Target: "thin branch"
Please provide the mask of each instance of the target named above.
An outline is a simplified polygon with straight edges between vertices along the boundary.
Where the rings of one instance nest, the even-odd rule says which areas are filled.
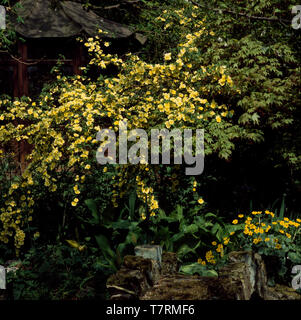
[[[0,53],[4,53],[9,54],[9,55],[11,58],[19,63],[26,65],[35,65],[43,61],[44,60],[46,59],[44,58],[43,58],[37,61],[33,62],[26,62],[21,60],[21,59],[14,56],[7,51],[1,50],[0,49]]]
[[[127,4],[134,4],[140,2],[140,0],[127,0],[115,5],[107,6],[104,7],[92,5],[92,9],[103,9],[108,10],[118,8],[122,5]]]
[[[44,58],[41,59],[35,62],[31,62],[31,63],[23,61],[22,60],[18,58],[13,56],[13,55],[10,54],[11,58],[18,62],[19,63],[30,66],[30,65],[34,65],[38,64],[44,60]]]
[[[113,5],[104,7],[103,6],[102,9],[108,10],[116,8],[119,8],[120,6],[120,4],[115,4],[117,5]],[[100,8],[102,7],[98,7],[99,8]],[[93,8],[95,8],[94,6]]]
[[[192,0],[188,0],[193,4],[201,8],[205,8],[205,9],[223,13],[223,12],[235,15],[237,15],[251,19],[256,20],[272,21],[277,22],[286,22],[290,23],[290,21],[288,20],[278,18],[274,16],[272,17],[265,17],[255,16],[243,13],[239,13],[231,10],[226,9],[212,8],[202,4],[200,4]]]

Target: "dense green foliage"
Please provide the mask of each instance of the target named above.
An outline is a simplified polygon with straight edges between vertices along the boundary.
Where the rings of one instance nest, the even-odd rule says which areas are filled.
[[[227,12],[222,12],[200,7],[198,19],[205,17],[210,29],[215,32],[214,39],[209,41],[204,37],[201,45],[202,51],[200,58],[203,64],[219,63],[226,65],[235,83],[241,90],[240,98],[234,97],[230,101],[236,106],[235,113],[236,121],[244,126],[256,130],[247,137],[251,141],[236,145],[237,152],[233,154],[232,161],[227,165],[212,163],[222,169],[221,178],[228,186],[231,178],[231,184],[230,188],[234,194],[227,194],[227,198],[239,195],[243,198],[245,207],[249,205],[250,200],[255,201],[256,205],[267,205],[278,198],[284,193],[289,194],[290,210],[298,209],[297,195],[300,191],[300,80],[300,31],[291,28],[291,4],[287,2],[255,1],[246,4],[239,2],[216,1],[205,7],[218,8],[257,17],[274,17],[280,21],[271,21],[252,19]],[[142,24],[151,40],[145,50],[146,59],[160,60],[160,52],[171,49],[187,26],[174,14],[167,1],[165,9],[158,3],[153,2],[149,4],[152,10],[146,11],[141,15],[150,22]],[[156,19],[158,15],[168,22]],[[206,178],[202,175],[202,182]],[[235,206],[242,205],[237,202]]]

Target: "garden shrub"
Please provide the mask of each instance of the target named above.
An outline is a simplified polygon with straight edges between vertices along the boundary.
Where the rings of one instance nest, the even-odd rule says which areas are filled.
[[[39,101],[33,101],[29,98],[11,100],[5,99],[1,101],[2,119],[7,124],[0,126],[0,143],[5,146],[13,140],[24,140],[33,145],[33,149],[28,156],[29,164],[17,183],[12,183],[6,195],[5,206],[1,208],[1,219],[3,226],[0,239],[7,244],[13,237],[16,249],[23,247],[25,236],[25,227],[36,216],[35,209],[37,198],[33,196],[32,191],[36,186],[42,186],[51,194],[55,194],[58,202],[69,203],[66,212],[72,212],[83,202],[86,188],[92,188],[86,184],[86,179],[101,168],[96,162],[95,156],[99,143],[96,139],[97,133],[102,127],[118,131],[120,121],[126,120],[129,129],[142,128],[148,132],[154,128],[180,129],[191,128],[201,128],[205,130],[205,155],[215,154],[227,160],[234,148],[233,139],[243,138],[249,134],[249,138],[260,139],[256,132],[242,127],[232,121],[234,111],[232,106],[223,103],[229,96],[238,95],[240,91],[235,86],[224,65],[213,65],[203,66],[200,62],[199,40],[204,36],[208,37],[212,32],[206,29],[204,22],[195,20],[194,24],[198,31],[186,34],[182,42],[171,52],[164,53],[164,60],[159,64],[146,63],[137,56],[129,54],[124,60],[104,51],[110,44],[98,37],[88,39],[87,48],[94,55],[88,67],[96,64],[100,70],[113,66],[120,69],[116,76],[100,76],[95,83],[85,76],[70,78],[58,76],[58,82],[48,91],[43,93]],[[175,187],[176,182],[180,185],[180,176],[184,177],[182,168],[175,175],[171,184],[159,185],[160,167],[141,163],[135,166],[127,165],[115,167],[116,175],[110,177],[113,182],[112,193],[112,202],[115,207],[129,189],[135,189],[142,202],[147,204],[147,212],[141,213],[141,217],[154,216],[160,206],[155,194],[171,186]],[[69,189],[73,188],[73,197],[61,197],[66,193],[58,187],[62,181],[68,181]],[[107,171],[108,167],[103,167],[102,171]],[[15,120],[19,121],[18,125],[13,124]],[[21,120],[29,124],[20,124]]]

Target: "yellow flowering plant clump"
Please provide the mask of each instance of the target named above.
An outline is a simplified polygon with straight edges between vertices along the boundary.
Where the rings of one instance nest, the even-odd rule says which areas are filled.
[[[284,217],[281,218],[269,210],[263,211],[252,211],[251,214],[247,215],[241,213],[233,220],[231,225],[226,225],[224,235],[219,237],[218,241],[212,241],[212,248],[205,254],[205,259],[199,258],[198,263],[205,265],[219,265],[225,263],[227,258],[227,254],[232,251],[251,250],[260,254],[269,259],[269,257],[277,257],[282,266],[280,270],[276,270],[282,277],[289,270],[288,265],[293,264],[300,263],[301,259],[301,219],[298,218],[295,220]]]
[[[272,212],[268,210],[263,211],[253,211],[247,218],[242,214],[238,214],[238,219],[234,219],[231,223],[241,227],[240,231],[246,240],[246,245],[252,246],[256,246],[257,248],[261,248],[260,252],[283,249],[288,251],[293,248],[296,243],[297,239],[300,234],[301,219],[291,220],[287,217],[280,218]]]
[[[35,199],[31,190],[39,186],[51,193],[58,192],[59,181],[68,175],[73,196],[68,201],[69,210],[78,207],[83,201],[82,191],[86,188],[85,179],[98,169],[107,174],[96,161],[95,155],[97,150],[101,145],[96,138],[96,133],[105,127],[118,132],[120,121],[126,121],[129,130],[142,127],[148,134],[152,128],[164,129],[184,129],[189,128],[205,130],[205,155],[216,154],[222,158],[228,158],[234,148],[233,139],[243,137],[246,130],[232,123],[233,110],[231,106],[224,103],[229,97],[238,93],[225,66],[213,65],[203,66],[199,62],[198,38],[210,35],[204,23],[194,22],[198,31],[183,35],[183,41],[171,51],[163,53],[163,61],[159,64],[146,63],[137,56],[129,54],[122,60],[116,55],[105,52],[110,43],[104,43],[100,37],[89,38],[85,45],[92,56],[87,71],[91,65],[99,69],[100,77],[94,81],[89,78],[87,74],[70,78],[58,76],[57,82],[35,102],[29,98],[1,100],[0,145],[8,148],[12,141],[25,141],[34,147],[27,157],[28,165],[17,181],[10,186],[9,191],[1,196],[5,199],[0,212],[0,241],[7,243],[13,237],[16,249],[21,248],[24,243],[25,228],[35,215]],[[162,184],[161,175],[162,165],[149,165],[145,162],[137,165],[118,165],[114,167],[112,198],[113,206],[117,207],[120,200],[130,188],[137,187],[138,197],[146,203],[151,216],[155,215],[160,206],[156,195],[162,190],[170,190],[174,192],[182,179],[186,178],[178,167],[174,171],[172,180]],[[118,71],[109,76],[101,75],[102,71],[110,68]],[[199,204],[204,201],[200,197]]]

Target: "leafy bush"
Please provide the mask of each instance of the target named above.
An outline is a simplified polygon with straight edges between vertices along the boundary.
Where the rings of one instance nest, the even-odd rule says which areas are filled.
[[[107,277],[110,275],[110,269],[103,267],[101,258],[97,257],[92,251],[80,251],[65,245],[57,244],[51,245],[44,245],[31,248],[20,263],[16,272],[10,272],[7,277],[8,285],[9,299],[18,300],[67,300],[90,299],[103,299],[107,298],[105,285]]]
[[[42,184],[58,203],[63,203],[66,211],[70,211],[84,201],[86,191],[89,186],[84,182],[87,177],[96,175],[100,167],[96,162],[95,156],[99,143],[95,138],[100,128],[106,127],[118,131],[120,121],[126,120],[129,129],[142,128],[149,133],[152,128],[180,129],[189,128],[205,128],[206,154],[216,154],[223,158],[228,158],[234,147],[232,140],[243,136],[249,131],[231,122],[233,111],[222,102],[224,97],[238,94],[224,66],[213,65],[205,66],[200,64],[200,49],[198,45],[199,39],[209,34],[202,22],[194,22],[200,30],[186,35],[177,49],[164,55],[164,61],[160,64],[147,64],[134,55],[128,55],[127,60],[123,61],[114,55],[103,52],[109,44],[97,38],[88,40],[86,45],[94,56],[89,65],[96,65],[101,70],[114,66],[121,69],[118,75],[108,77],[100,76],[96,83],[83,76],[78,76],[70,79],[58,76],[58,82],[50,90],[43,93],[39,102],[33,102],[28,98],[12,101],[5,99],[1,101],[2,119],[7,123],[0,128],[0,143],[7,146],[13,139],[26,141],[34,146],[28,157],[29,164],[23,173],[19,183],[13,183],[5,196],[7,205],[1,209],[1,218],[3,225],[0,240],[7,242],[13,236],[16,249],[23,247],[25,236],[24,227],[34,216],[36,202],[41,198],[31,191]],[[147,202],[147,209],[153,217],[159,208],[155,194],[160,192],[160,187],[168,188],[169,183],[163,186],[157,183],[160,176],[160,167],[149,165],[141,158],[140,164],[135,166],[118,166],[108,172],[114,172],[112,196],[113,206],[117,207],[122,198],[129,190],[129,186],[136,186],[138,196],[143,203]],[[11,123],[14,119],[26,121],[28,125],[20,124],[16,126]],[[20,207],[22,210],[15,220],[15,213]],[[181,170],[175,174],[180,178],[184,176]],[[73,189],[73,198],[69,191]]]

